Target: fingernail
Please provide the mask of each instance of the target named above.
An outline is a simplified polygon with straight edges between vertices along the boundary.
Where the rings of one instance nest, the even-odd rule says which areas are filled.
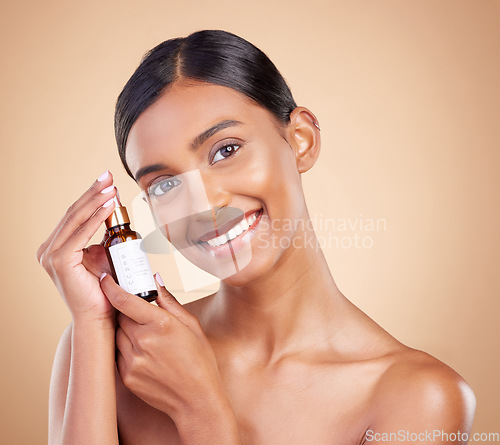
[[[109,171],[107,170],[99,176],[97,180],[98,182],[102,182],[106,179],[107,179],[109,175]]]
[[[110,185],[112,186],[109,186],[102,190],[101,193],[103,193],[103,194],[111,192],[114,188],[114,185]]]
[[[114,198],[111,198],[111,199],[105,202],[102,207],[108,207],[112,205],[114,201]]]
[[[157,272],[155,275],[156,280],[160,286],[164,287],[164,284],[162,279],[159,273]]]
[[[104,272],[100,277],[100,281],[104,280],[102,279],[108,274]]]

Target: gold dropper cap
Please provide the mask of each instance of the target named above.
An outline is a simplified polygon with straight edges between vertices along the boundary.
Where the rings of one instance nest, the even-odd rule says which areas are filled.
[[[129,216],[127,211],[125,207],[121,204],[118,193],[118,190],[116,190],[116,195],[113,199],[114,203],[115,203],[115,207],[111,215],[105,220],[105,224],[108,229],[120,225],[129,224],[130,222]]]

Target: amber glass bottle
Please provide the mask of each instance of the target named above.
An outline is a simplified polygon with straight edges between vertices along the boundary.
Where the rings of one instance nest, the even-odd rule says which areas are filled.
[[[130,228],[130,220],[126,208],[122,206],[118,197],[114,197],[115,207],[113,213],[105,220],[108,236],[104,244],[106,254],[111,267],[112,274],[116,282],[124,289],[128,292],[136,295],[148,301],[152,301],[156,299],[158,295],[150,265],[146,252],[141,249],[142,237]]]

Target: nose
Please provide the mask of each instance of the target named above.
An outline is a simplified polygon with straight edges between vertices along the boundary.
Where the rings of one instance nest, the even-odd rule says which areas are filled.
[[[209,208],[205,211],[198,213],[196,219],[201,222],[206,221],[214,222],[222,208],[230,206],[232,198],[231,194],[224,185],[224,181],[221,181],[221,178],[214,175],[200,173]]]

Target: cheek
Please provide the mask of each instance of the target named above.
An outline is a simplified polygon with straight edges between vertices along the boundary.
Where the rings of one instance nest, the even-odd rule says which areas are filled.
[[[246,164],[239,181],[241,192],[258,199],[266,205],[268,214],[271,219],[278,218],[292,217],[297,209],[300,213],[302,197],[302,187],[293,152],[286,142],[282,142],[272,147],[260,150]]]

